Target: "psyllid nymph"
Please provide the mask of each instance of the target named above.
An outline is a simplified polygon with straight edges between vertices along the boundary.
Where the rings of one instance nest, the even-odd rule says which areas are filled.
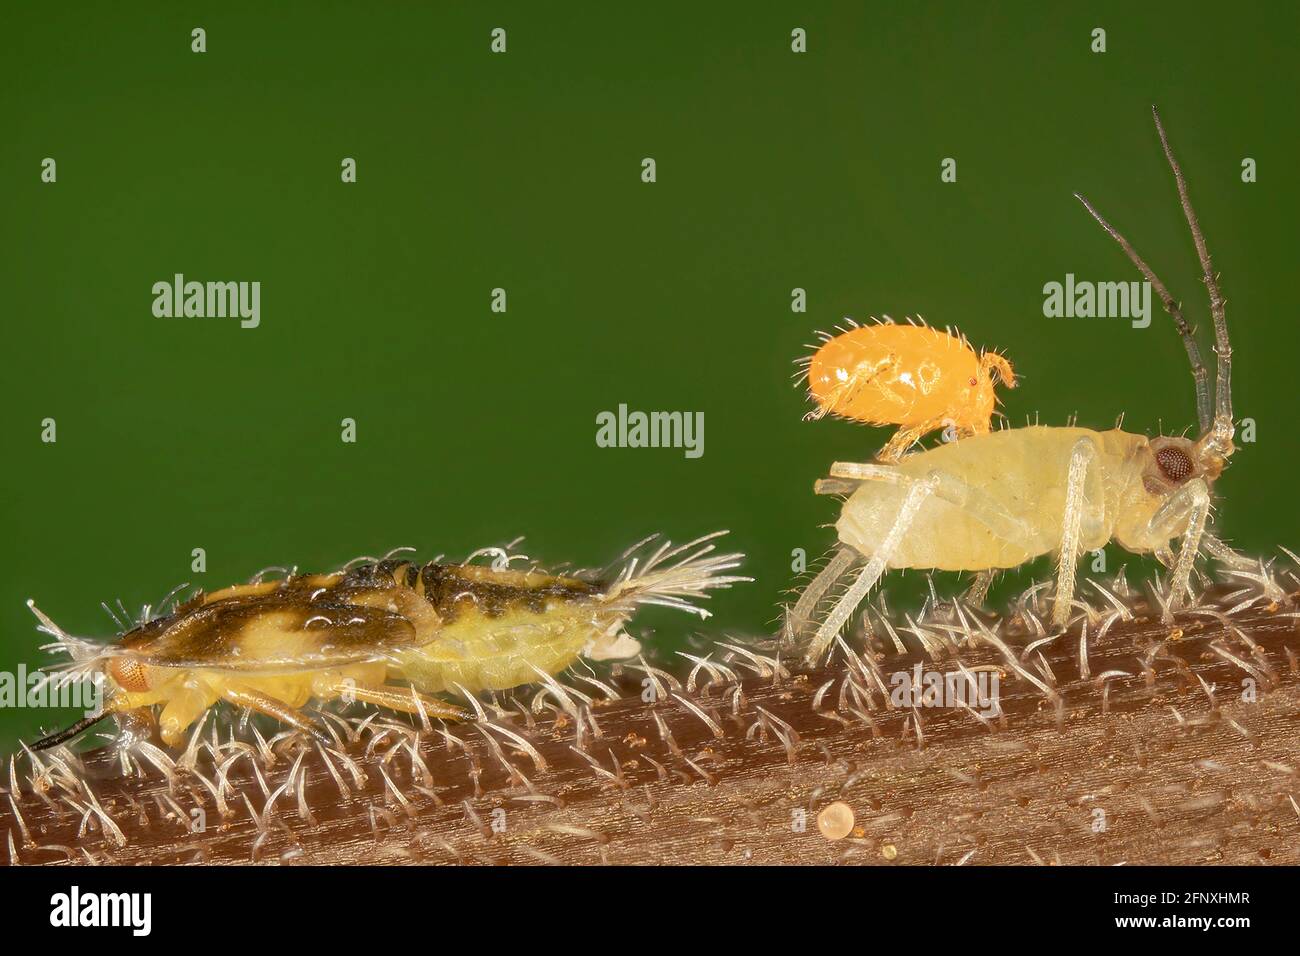
[[[36,750],[63,743],[109,714],[150,717],[157,706],[159,735],[170,747],[180,745],[188,728],[220,700],[261,713],[319,737],[323,731],[299,711],[311,700],[353,700],[428,717],[462,720],[470,716],[465,709],[429,695],[447,691],[466,693],[509,689],[564,670],[583,656],[597,660],[635,656],[641,647],[623,628],[641,605],[661,605],[707,616],[692,600],[750,578],[727,574],[738,567],[744,555],[714,552],[718,532],[679,546],[650,537],[625,552],[615,573],[602,576],[577,572],[566,577],[509,566],[517,558],[498,548],[474,554],[464,564],[416,563],[396,557],[374,560],[329,574],[289,576],[282,580],[237,585],[211,594],[198,593],[171,612],[143,617],[110,645],[69,636],[29,601],[44,630],[56,640],[45,649],[67,653],[73,661],[51,669],[50,680],[65,681],[102,674],[108,696],[101,711],[32,745]],[[490,566],[473,561],[483,552],[496,555]]]

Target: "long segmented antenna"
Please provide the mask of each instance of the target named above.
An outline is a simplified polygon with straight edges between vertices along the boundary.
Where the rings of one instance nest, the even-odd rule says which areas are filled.
[[[1118,244],[1156,291],[1165,309],[1172,317],[1186,349],[1195,381],[1198,421],[1202,439],[1210,439],[1217,453],[1225,458],[1232,450],[1233,425],[1231,397],[1231,349],[1228,337],[1224,304],[1201,229],[1190,199],[1185,178],[1173,154],[1157,108],[1153,106],[1152,112],[1164,153],[1174,175],[1182,207],[1195,244],[1209,294],[1216,339],[1216,356],[1215,401],[1212,408],[1208,385],[1208,370],[1204,364],[1194,333],[1183,316],[1180,308],[1166,287],[1128,241],[1079,192],[1074,195],[1102,227]]]
[[[1203,271],[1203,279],[1208,291],[1216,341],[1216,398],[1214,428],[1214,436],[1224,455],[1230,453],[1233,434],[1233,422],[1231,396],[1231,349],[1226,324],[1225,303],[1218,286],[1210,255],[1190,198],[1185,178],[1173,154],[1157,108],[1153,105],[1152,112],[1164,153],[1174,175],[1182,206]]]
[[[63,730],[47,736],[31,744],[30,749],[34,751],[38,751],[55,747],[72,739],[87,729],[109,716],[110,712],[106,711],[96,715],[84,717]]]
[[[1167,312],[1172,318],[1186,349],[1195,383],[1197,415],[1200,429],[1203,434],[1211,430],[1211,407],[1208,383],[1208,369],[1205,365],[1193,331],[1185,319],[1178,304],[1160,279],[1124,236],[1109,223],[1081,193],[1074,193],[1075,197],[1111,237],[1117,242],[1128,257],[1151,284]]]

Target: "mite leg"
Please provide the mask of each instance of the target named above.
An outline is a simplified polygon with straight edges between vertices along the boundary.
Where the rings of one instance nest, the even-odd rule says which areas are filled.
[[[468,711],[440,700],[420,694],[412,689],[386,686],[380,687],[371,687],[340,682],[332,688],[334,694],[406,713],[419,714],[422,707],[425,716],[460,721],[472,720],[472,716]]]
[[[944,418],[936,418],[911,427],[900,428],[879,452],[876,457],[878,461],[886,463],[897,463],[915,443],[931,432],[941,427],[944,422]]]
[[[911,485],[892,527],[876,552],[870,558],[856,579],[835,605],[816,633],[805,655],[805,660],[811,665],[815,665],[842,627],[884,572],[920,508],[939,484],[939,476],[932,474],[926,478],[918,480],[903,476]]]
[[[814,616],[817,606],[827,592],[850,568],[858,558],[856,550],[846,545],[841,545],[835,552],[829,562],[804,589],[786,619],[783,638],[787,643],[799,638]]]
[[[1003,384],[1008,388],[1016,388],[1017,382],[1011,364],[1004,356],[996,352],[988,351],[983,354],[980,364],[982,372],[991,378],[991,373],[996,371]]]
[[[1096,456],[1096,448],[1087,438],[1077,441],[1072,449],[1068,473],[1065,512],[1063,520],[1055,599],[1053,607],[1052,624],[1063,629],[1068,622],[1076,583],[1076,567],[1079,554],[1081,527],[1087,503],[1086,488],[1089,466]]]
[[[882,374],[893,369],[898,364],[896,356],[891,355],[882,359],[875,365],[868,367],[865,363],[857,368],[844,382],[832,389],[823,402],[819,402],[816,407],[804,416],[805,421],[821,419],[841,404],[846,402],[867,385],[874,382],[884,397],[897,403],[902,403],[902,398],[886,390],[882,383],[875,381]]]
[[[1194,478],[1177,490],[1155,514],[1149,523],[1149,531],[1163,536],[1167,532],[1172,534],[1173,529],[1186,520],[1186,527],[1171,577],[1170,598],[1162,619],[1166,624],[1172,620],[1173,612],[1179,608],[1188,594],[1191,571],[1202,540],[1210,506],[1209,490],[1203,479]]]
[[[294,709],[271,697],[251,689],[233,685],[225,685],[222,690],[222,698],[234,705],[247,708],[274,718],[308,734],[325,744],[333,744],[333,739],[314,723]]]

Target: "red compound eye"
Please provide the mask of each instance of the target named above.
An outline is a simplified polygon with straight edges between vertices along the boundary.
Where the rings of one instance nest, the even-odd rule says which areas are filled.
[[[122,689],[131,692],[143,692],[149,689],[148,680],[143,666],[137,661],[128,657],[120,657],[111,661],[108,668],[109,674]]]
[[[1176,483],[1181,483],[1191,476],[1194,469],[1192,462],[1188,455],[1180,449],[1169,447],[1157,452],[1155,457],[1160,470],[1169,481]]]

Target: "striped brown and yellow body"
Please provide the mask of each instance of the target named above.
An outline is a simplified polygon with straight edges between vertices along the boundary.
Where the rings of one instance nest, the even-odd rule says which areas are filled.
[[[655,603],[703,613],[685,600],[742,579],[720,574],[737,565],[740,555],[712,555],[711,536],[674,550],[665,541],[653,555],[631,560],[622,573],[604,580],[511,569],[506,559],[495,565],[428,563],[387,559],[324,575],[293,575],[280,581],[250,583],[192,597],[170,614],[150,619],[86,659],[83,646],[43,618],[47,630],[84,657],[73,667],[103,671],[113,682],[113,693],[103,713],[141,712],[160,704],[159,729],[166,744],[179,745],[187,728],[219,699],[256,710],[318,735],[320,731],[296,711],[313,699],[357,701],[428,716],[465,720],[467,711],[427,695],[504,690],[561,672],[584,654],[599,659],[635,654],[640,646],[621,630],[641,603]],[[670,563],[685,550],[703,544],[695,553]],[[52,745],[65,737],[56,734],[41,744]]]

